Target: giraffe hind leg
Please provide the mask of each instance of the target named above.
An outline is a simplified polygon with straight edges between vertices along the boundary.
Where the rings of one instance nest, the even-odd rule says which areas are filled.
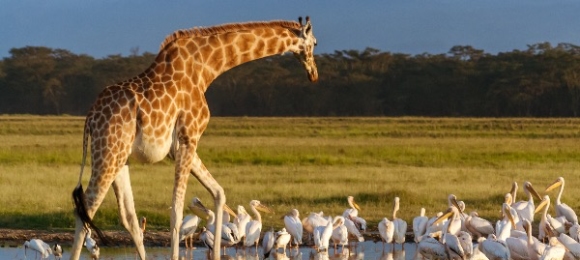
[[[124,227],[128,230],[131,235],[141,259],[145,259],[145,251],[143,241],[143,234],[136,214],[132,189],[130,181],[128,165],[124,165],[120,170],[113,183],[113,187],[118,203],[120,219]]]

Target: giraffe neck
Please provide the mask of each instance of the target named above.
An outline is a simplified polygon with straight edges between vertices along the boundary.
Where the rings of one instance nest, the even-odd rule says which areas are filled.
[[[191,87],[198,88],[205,92],[210,83],[221,74],[234,67],[244,63],[265,57],[292,51],[298,51],[299,38],[297,29],[289,27],[275,26],[266,23],[249,28],[243,28],[238,31],[230,31],[201,36],[197,34],[190,37],[173,36],[177,39],[165,43],[153,66],[150,68],[150,72],[154,72],[155,78],[162,82],[180,82],[183,88]]]

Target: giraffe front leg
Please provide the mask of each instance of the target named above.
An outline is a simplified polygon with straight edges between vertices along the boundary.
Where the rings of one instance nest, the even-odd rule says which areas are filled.
[[[175,177],[170,221],[171,243],[171,259],[177,260],[179,256],[179,233],[183,217],[183,213],[184,201],[189,174],[191,167],[191,163],[194,157],[194,153],[185,145],[182,144],[178,152],[179,154],[176,161]]]
[[[146,255],[143,242],[143,234],[135,211],[134,200],[130,181],[128,165],[124,165],[120,170],[116,178],[113,183],[113,188],[116,195],[121,223],[130,233],[137,249],[140,259],[145,259]]]
[[[215,223],[215,234],[221,234],[222,230],[223,214],[223,208],[225,204],[226,200],[225,194],[223,188],[219,184],[213,177],[209,172],[202,162],[196,152],[194,155],[193,166],[191,174],[196,177],[201,184],[209,191],[212,196],[214,200],[215,206],[215,214],[216,218]],[[214,235],[213,259],[216,260],[220,259],[221,235]]]

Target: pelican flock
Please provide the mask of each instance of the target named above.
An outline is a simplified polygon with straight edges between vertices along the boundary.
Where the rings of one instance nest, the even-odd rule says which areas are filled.
[[[363,211],[353,196],[346,196],[347,208],[339,215],[327,215],[322,211],[305,213],[301,220],[299,210],[291,207],[275,226],[278,231],[270,227],[263,233],[262,213],[275,214],[270,208],[258,200],[250,200],[249,212],[239,204],[236,214],[226,205],[224,209],[221,238],[222,245],[240,248],[254,248],[257,256],[259,247],[264,258],[286,259],[287,252],[297,252],[299,246],[311,246],[314,254],[328,257],[333,246],[336,258],[344,259],[357,254],[357,244],[371,237],[382,250],[382,255],[392,260],[400,244],[404,255],[404,243],[416,243],[415,259],[503,259],[507,260],[580,259],[580,227],[577,216],[572,208],[563,202],[565,182],[564,177],[559,177],[543,190],[544,196],[540,195],[528,180],[522,184],[525,200],[516,201],[518,187],[517,182],[511,182],[511,188],[497,203],[498,219],[486,219],[479,216],[476,209],[469,208],[469,200],[461,201],[452,193],[447,196],[441,212],[427,213],[424,207],[411,208],[412,203],[397,195],[388,199],[393,202],[392,210],[385,206],[384,217],[369,229]],[[186,249],[192,248],[193,240],[197,240],[209,248],[213,248],[216,217],[213,212],[204,206],[197,197],[188,205],[193,214],[185,216],[181,225],[180,239],[185,241]],[[59,244],[51,246],[37,239],[32,239],[24,244],[26,258],[28,249],[32,249],[43,259],[53,253],[57,260],[63,255]],[[88,229],[85,244],[93,260],[99,258],[99,248]],[[406,221],[396,215],[400,210],[418,212],[408,226]],[[557,195],[551,200],[549,193],[557,189]],[[141,231],[145,233],[145,219],[143,218]],[[467,206],[470,213],[465,212]]]

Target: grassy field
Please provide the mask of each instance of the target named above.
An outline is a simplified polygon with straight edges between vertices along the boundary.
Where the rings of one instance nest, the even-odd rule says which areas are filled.
[[[580,179],[578,175],[580,152],[580,119],[402,118],[243,118],[213,118],[200,143],[198,153],[212,174],[225,189],[228,203],[232,207],[241,204],[247,207],[250,200],[257,199],[274,209],[275,214],[263,215],[264,226],[282,227],[281,217],[290,209],[297,208],[303,217],[314,211],[332,215],[341,214],[347,207],[346,197],[352,194],[362,208],[360,216],[366,218],[372,229],[385,216],[391,218],[393,199],[398,195],[401,199],[401,209],[398,215],[409,222],[425,206],[428,216],[446,210],[446,196],[452,193],[466,203],[468,212],[476,210],[484,217],[496,221],[504,197],[514,180],[522,187],[527,179],[543,194],[546,187],[559,176],[564,176],[567,185],[562,200],[574,209],[580,208]],[[83,117],[0,116],[0,228],[72,229],[74,224],[71,193],[78,179],[82,149]],[[130,170],[138,215],[148,216],[148,228],[168,230],[174,167],[170,160],[151,165],[132,162]],[[95,217],[96,224],[107,229],[122,229],[118,220],[116,203],[112,190]],[[190,177],[186,201],[196,196],[211,205],[209,194],[194,179]],[[518,200],[526,199],[520,187]],[[87,185],[89,174],[85,174],[83,184]],[[558,192],[554,191],[549,193],[553,199]]]

